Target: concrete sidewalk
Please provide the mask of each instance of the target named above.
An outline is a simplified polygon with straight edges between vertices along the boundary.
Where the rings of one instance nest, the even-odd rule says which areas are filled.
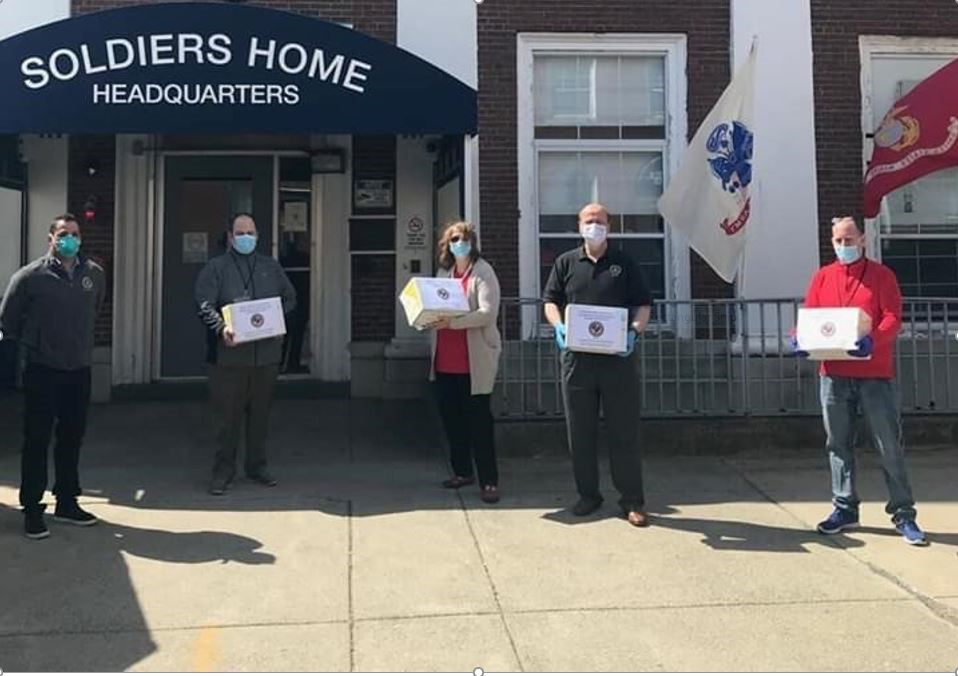
[[[205,494],[212,436],[202,403],[116,404],[95,410],[83,458],[84,504],[104,522],[85,530],[50,522],[52,538],[35,543],[22,538],[16,495],[19,435],[0,435],[0,666],[3,670],[436,671],[687,671],[954,671],[958,662],[958,459],[953,449],[913,454],[910,460],[920,522],[934,543],[928,549],[909,548],[892,530],[882,509],[885,494],[880,470],[871,459],[862,464],[863,529],[828,539],[811,531],[828,510],[826,468],[819,450],[787,457],[665,457],[653,453],[646,463],[648,500],[654,526],[639,531],[616,517],[611,486],[601,515],[577,521],[564,510],[574,499],[570,467],[561,449],[539,457],[505,457],[501,464],[503,501],[494,507],[480,503],[475,487],[456,493],[437,488],[444,473],[438,423],[409,404],[333,401],[281,401],[274,417],[272,468],[282,484],[269,490],[241,481],[222,499]]]

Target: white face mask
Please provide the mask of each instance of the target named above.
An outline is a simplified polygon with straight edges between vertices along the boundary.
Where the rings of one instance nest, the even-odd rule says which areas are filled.
[[[606,240],[608,232],[608,227],[600,222],[594,221],[589,221],[580,228],[581,235],[588,241],[595,244],[600,244]]]

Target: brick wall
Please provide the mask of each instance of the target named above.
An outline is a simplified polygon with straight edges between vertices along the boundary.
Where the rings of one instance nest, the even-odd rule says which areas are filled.
[[[688,120],[690,136],[717,100],[729,80],[729,0],[607,0],[561,0],[513,0],[482,3],[478,13],[479,49],[480,195],[485,254],[496,267],[502,281],[504,296],[518,296],[518,218],[516,36],[518,32],[679,33],[688,35]],[[693,254],[692,284],[694,297],[727,296],[730,288]]]
[[[859,37],[863,35],[954,38],[958,33],[958,7],[953,0],[924,0],[913,7],[889,0],[876,0],[840,3],[830,0],[811,0],[814,85],[820,244],[823,260],[830,260],[833,256],[830,240],[830,220],[833,216],[851,214],[860,219],[863,215],[862,192],[862,175],[863,131],[861,127],[861,64]]]
[[[115,138],[111,135],[74,135],[69,138],[69,157],[67,209],[79,218],[84,253],[104,266],[107,279],[107,300],[103,311],[97,319],[95,331],[96,345],[110,345],[112,341],[112,309],[114,230]],[[96,200],[95,218],[91,221],[85,221],[84,214],[86,203],[92,196]],[[87,169],[96,166],[96,174],[92,177]]]
[[[392,253],[381,255],[352,255],[351,276],[351,290],[352,310],[351,323],[352,337],[354,341],[390,341],[395,334],[395,314],[396,310],[395,289],[396,257]]]
[[[396,0],[249,0],[246,4],[273,8],[344,23],[351,23],[355,29],[391,43],[396,42]],[[71,7],[74,15],[123,6],[172,1],[187,2],[191,0],[73,0]]]

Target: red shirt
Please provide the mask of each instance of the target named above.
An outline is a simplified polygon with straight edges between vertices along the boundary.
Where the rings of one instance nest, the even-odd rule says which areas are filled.
[[[863,258],[850,265],[843,265],[837,261],[820,269],[811,280],[805,300],[804,307],[858,307],[868,313],[872,320],[871,338],[875,341],[871,360],[853,361],[823,361],[820,371],[822,375],[852,378],[895,378],[894,350],[897,337],[901,328],[902,300],[896,277],[892,270],[878,262]]]
[[[435,371],[439,373],[454,374],[470,374],[470,369],[467,336],[466,330],[446,329],[438,330],[435,363]],[[471,269],[461,276],[453,269],[453,277],[460,280],[464,291],[468,293],[468,285]]]

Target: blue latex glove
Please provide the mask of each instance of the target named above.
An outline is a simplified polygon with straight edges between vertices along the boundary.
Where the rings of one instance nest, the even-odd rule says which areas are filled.
[[[798,343],[796,335],[791,335],[789,341],[789,345],[794,357],[805,358],[809,357],[809,353],[806,351],[800,349]]]
[[[848,354],[853,357],[857,357],[862,358],[870,356],[872,353],[874,345],[873,339],[869,336],[865,336],[856,343],[857,349],[848,351]]]
[[[567,349],[566,336],[567,338],[567,330],[564,323],[560,323],[554,326],[555,340],[558,349],[563,351]]]
[[[634,351],[637,338],[637,333],[632,329],[630,329],[627,334],[627,343],[626,350],[619,354],[623,357],[628,357],[632,355]]]

